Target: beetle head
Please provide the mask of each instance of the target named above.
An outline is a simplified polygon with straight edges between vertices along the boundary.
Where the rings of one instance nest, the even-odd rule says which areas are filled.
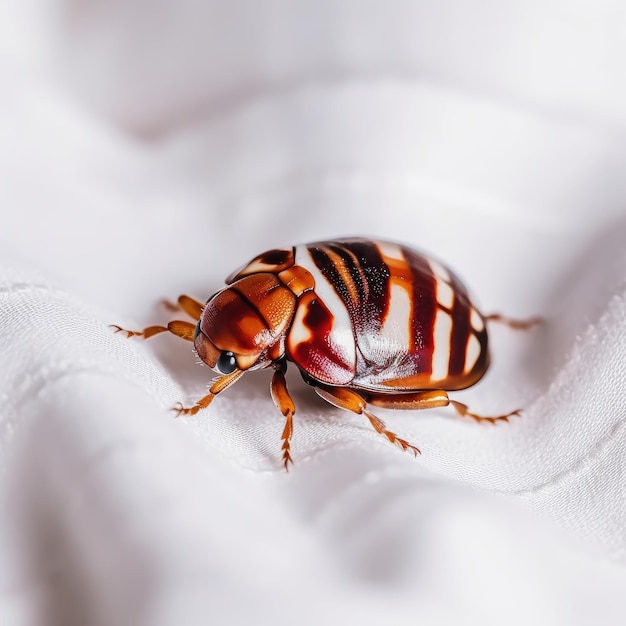
[[[258,369],[269,365],[284,355],[285,336],[295,310],[295,295],[274,274],[261,273],[244,277],[217,293],[208,300],[196,329],[194,342],[197,353],[206,364],[222,375],[228,374],[236,370]]]

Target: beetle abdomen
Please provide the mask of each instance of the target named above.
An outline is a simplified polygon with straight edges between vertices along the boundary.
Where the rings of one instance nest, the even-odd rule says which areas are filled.
[[[483,318],[473,305],[464,286],[454,274],[439,263],[398,244],[366,239],[348,239],[309,244],[295,247],[295,264],[303,266],[316,277],[315,291],[333,316],[336,330],[350,324],[352,339],[342,336],[342,352],[354,353],[354,374],[351,381],[343,380],[339,383],[355,388],[381,392],[394,392],[421,389],[461,389],[474,384],[484,373],[488,364],[487,335]]]

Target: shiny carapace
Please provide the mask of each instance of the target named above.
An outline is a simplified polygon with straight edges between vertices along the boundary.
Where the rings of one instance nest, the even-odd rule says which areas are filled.
[[[487,323],[490,319],[502,320],[517,328],[525,328],[537,321],[515,322],[498,315],[483,316],[471,300],[466,289],[454,273],[440,263],[403,245],[379,240],[352,238],[299,245],[265,252],[226,279],[227,286],[210,298],[204,305],[186,296],[179,297],[179,306],[198,321],[196,325],[182,321],[125,333],[147,337],[166,331],[193,342],[200,358],[220,375],[208,394],[191,407],[176,407],[178,414],[194,414],[209,405],[216,395],[237,381],[247,371],[268,367],[275,369],[271,385],[272,398],[287,420],[282,434],[284,467],[291,462],[290,446],[295,408],[284,379],[288,361],[294,363],[317,393],[335,406],[366,416],[376,431],[405,450],[418,454],[417,448],[387,429],[384,423],[368,410],[368,405],[402,409],[421,409],[452,405],[460,415],[483,421],[505,421],[519,410],[497,417],[483,417],[469,411],[466,405],[449,399],[447,392],[472,386],[483,376],[489,365]]]

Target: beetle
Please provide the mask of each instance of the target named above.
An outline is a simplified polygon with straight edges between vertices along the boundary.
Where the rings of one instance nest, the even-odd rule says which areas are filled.
[[[272,367],[271,396],[286,420],[281,437],[284,469],[293,463],[290,445],[296,408],[287,388],[285,376],[288,361],[296,365],[305,381],[324,399],[335,406],[367,417],[374,429],[400,448],[418,455],[419,449],[386,428],[385,423],[368,410],[368,405],[397,409],[424,409],[451,405],[459,415],[494,423],[519,414],[520,409],[493,418],[471,413],[466,405],[449,398],[448,392],[470,387],[481,379],[489,367],[487,321],[502,321],[515,328],[528,328],[540,320],[516,321],[497,315],[483,315],[472,301],[465,286],[453,272],[438,261],[399,243],[361,238],[345,238],[270,250],[261,254],[226,279],[226,286],[203,303],[182,294],[177,305],[197,322],[174,320],[166,326],[151,326],[135,332],[114,325],[115,331],[146,339],[166,331],[193,343],[199,358],[220,375],[203,398],[190,407],[174,406],[177,415],[194,415],[249,371]]]

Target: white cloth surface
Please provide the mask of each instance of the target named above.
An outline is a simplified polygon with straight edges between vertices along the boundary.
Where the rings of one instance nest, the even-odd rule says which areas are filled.
[[[47,13],[33,0],[0,8],[3,108],[0,114],[0,482],[0,624],[156,625],[225,623],[623,624],[626,620],[626,463],[626,210],[625,96],[621,66],[625,10],[620,3],[497,2],[394,3],[274,3],[106,2],[47,3]],[[287,475],[279,464],[282,418],[270,400],[268,372],[250,374],[195,418],[175,420],[167,410],[178,400],[195,401],[214,375],[174,336],[139,342],[112,335],[108,323],[138,328],[170,319],[157,302],[185,292],[206,299],[235,267],[267,248],[350,234],[396,239],[445,259],[465,280],[486,312],[545,316],[544,325],[525,333],[492,327],[492,369],[480,384],[454,396],[485,415],[524,407],[523,417],[494,428],[459,419],[450,409],[422,412],[376,411],[391,428],[423,450],[417,460],[385,443],[361,418],[334,409],[316,397],[291,368],[288,381],[297,405],[292,452],[296,464]]]

